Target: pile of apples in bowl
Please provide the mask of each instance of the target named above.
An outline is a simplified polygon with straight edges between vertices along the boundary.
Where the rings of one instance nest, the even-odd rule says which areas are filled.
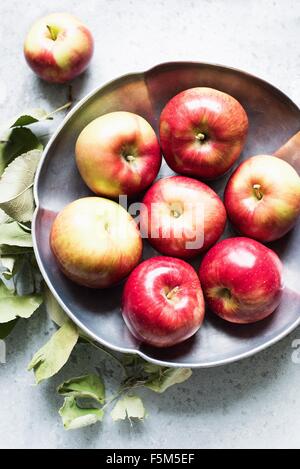
[[[171,98],[161,111],[156,133],[144,116],[123,109],[110,112],[99,111],[99,117],[90,119],[88,112],[81,127],[72,129],[73,151],[72,173],[78,170],[78,197],[73,190],[58,211],[55,206],[47,223],[47,212],[38,220],[48,224],[50,250],[47,255],[53,274],[57,269],[70,281],[71,289],[87,299],[90,292],[107,290],[110,295],[120,295],[119,314],[124,320],[124,329],[134,337],[137,343],[163,349],[189,342],[205,322],[206,309],[229,324],[245,326],[268,318],[280,304],[284,287],[281,261],[278,256],[266,243],[281,239],[294,227],[300,214],[300,179],[295,169],[286,161],[270,154],[257,154],[239,164],[239,158],[247,140],[250,119],[240,102],[229,94],[214,88],[199,86],[185,89]],[[227,178],[224,195],[220,197],[212,188],[212,180],[216,186]],[[232,236],[223,239],[226,223],[231,227]],[[153,253],[143,261],[143,246]],[[101,325],[102,304],[98,312],[93,308]],[[172,175],[165,178],[166,168]],[[41,255],[38,251],[38,261],[42,264]],[[124,200],[131,205],[124,208]],[[161,171],[162,156],[165,160]],[[67,171],[64,180],[68,184]]]

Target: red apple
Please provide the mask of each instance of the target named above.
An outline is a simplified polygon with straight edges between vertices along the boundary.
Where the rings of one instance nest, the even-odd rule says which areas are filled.
[[[65,275],[78,284],[93,288],[103,288],[108,287],[118,282],[129,274],[139,261],[142,253],[142,243],[141,236],[135,222],[125,209],[115,202],[102,198],[88,197],[77,200],[66,206],[58,215],[53,224],[50,237],[50,242],[53,253],[57,259],[58,265]]]
[[[169,101],[162,112],[160,120],[160,140],[164,156],[169,166],[178,173],[203,179],[212,179],[220,177],[233,165],[238,158],[243,148],[246,138],[248,127],[248,119],[245,111],[239,102],[231,96],[218,90],[202,87],[198,87],[181,92]]]
[[[36,21],[31,28],[26,38],[24,46],[24,51],[25,57],[29,65],[38,76],[47,81],[57,83],[64,83],[74,78],[83,72],[87,68],[93,53],[93,49],[94,45],[93,38],[88,28],[80,21],[72,15],[65,13],[56,13],[44,17]]]
[[[281,300],[283,286],[282,279],[282,264],[278,257],[273,251],[256,241],[248,238],[230,238],[217,243],[205,256],[200,267],[199,276],[206,300],[210,309],[220,317],[230,322],[243,324],[256,322],[265,318],[275,311]]]
[[[170,347],[191,337],[200,327],[204,318],[205,308],[202,290],[196,273],[192,267],[184,261],[168,257],[154,257],[140,264],[130,275],[126,282],[123,295],[122,310],[125,322],[132,334],[139,340],[155,347]]]
[[[226,187],[224,200],[228,215],[233,224],[240,233],[263,242],[273,241],[285,235],[295,224],[300,212],[300,179],[293,167],[286,162],[273,156],[260,155],[251,158],[242,163],[232,175]]]
[[[152,246],[161,253],[166,255],[184,258],[190,258],[206,250],[218,240],[224,229],[226,221],[226,212],[222,201],[212,189],[200,181],[182,176],[174,176],[158,180],[148,191],[144,198],[140,213],[140,225],[143,236],[147,237]]]
[[[161,153],[159,144],[154,131],[148,122],[140,116],[129,112],[112,112],[93,120],[80,134],[76,144],[76,159],[78,168],[82,177],[91,190],[97,194],[115,198],[121,194],[134,195],[146,189],[157,176],[161,163]]]

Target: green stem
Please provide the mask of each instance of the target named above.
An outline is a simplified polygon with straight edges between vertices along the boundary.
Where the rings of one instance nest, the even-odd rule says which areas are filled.
[[[102,352],[117,362],[122,369],[125,374],[126,375],[127,375],[127,371],[121,360],[118,359],[115,355],[98,345],[93,342],[93,341],[86,339],[93,347]]]
[[[59,29],[57,27],[49,25],[47,25],[47,28],[50,33],[51,39],[54,41],[56,41],[59,33]]]
[[[101,409],[102,410],[103,410],[111,404],[117,399],[120,397],[121,393],[122,392],[118,392],[118,393],[107,400],[106,401],[106,402]]]
[[[141,387],[147,382],[145,381],[140,381],[142,382],[137,382],[137,383],[131,386],[129,386],[121,387],[117,394],[114,395],[110,398],[109,398],[101,409],[103,410],[124,394],[126,394],[130,391],[137,388]]]

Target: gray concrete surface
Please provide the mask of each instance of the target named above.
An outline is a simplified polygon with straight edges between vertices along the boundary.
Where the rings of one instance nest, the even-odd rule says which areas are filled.
[[[197,448],[300,447],[300,365],[292,362],[292,341],[300,337],[300,329],[275,346],[250,359],[221,368],[195,371],[191,379],[161,396],[145,391],[144,396],[149,416],[143,424],[113,423],[108,416],[103,424],[73,432],[64,432],[57,412],[62,400],[55,394],[55,387],[65,378],[101,367],[111,389],[118,381],[118,370],[88,347],[79,345],[70,362],[57,378],[38,387],[33,385],[33,376],[25,370],[33,352],[46,341],[53,327],[42,312],[29,321],[20,322],[13,334],[7,341],[7,363],[0,366],[0,448],[13,448]],[[95,57],[88,73],[75,81],[74,88],[75,99],[79,99],[97,85],[129,71],[141,70],[160,62],[172,60],[194,60],[214,62],[237,67],[258,75],[282,89],[299,105],[300,101],[300,63],[299,48],[300,2],[296,0],[159,0],[38,0],[0,0],[1,71],[0,76],[0,118],[4,120],[24,109],[37,106],[53,109],[65,102],[66,88],[48,85],[35,78],[24,62],[22,55],[22,44],[27,29],[36,17],[55,11],[70,11],[88,23],[96,39]],[[59,124],[60,115],[52,126]]]

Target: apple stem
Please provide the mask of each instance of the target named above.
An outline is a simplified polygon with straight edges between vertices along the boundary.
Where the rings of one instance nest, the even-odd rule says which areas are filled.
[[[179,288],[177,285],[176,287],[169,291],[166,296],[168,300],[171,300],[176,293],[178,292]]]
[[[174,210],[173,211],[172,209],[171,214],[174,218],[179,218],[180,214],[178,211]]]
[[[254,184],[253,187],[255,195],[259,201],[260,200],[263,198],[263,195],[261,191],[260,192],[261,186],[260,184]]]
[[[135,160],[135,157],[132,155],[128,155],[124,158],[129,162],[131,162]]]
[[[195,138],[197,138],[195,139],[201,141],[205,140],[206,137],[205,134],[201,133],[198,133]]]
[[[51,39],[54,41],[56,41],[59,33],[59,31],[56,27],[49,25],[47,25],[47,27],[50,33]]]
[[[230,300],[232,297],[231,290],[226,287],[220,287],[218,291],[217,292],[217,296],[225,300],[225,299]]]

